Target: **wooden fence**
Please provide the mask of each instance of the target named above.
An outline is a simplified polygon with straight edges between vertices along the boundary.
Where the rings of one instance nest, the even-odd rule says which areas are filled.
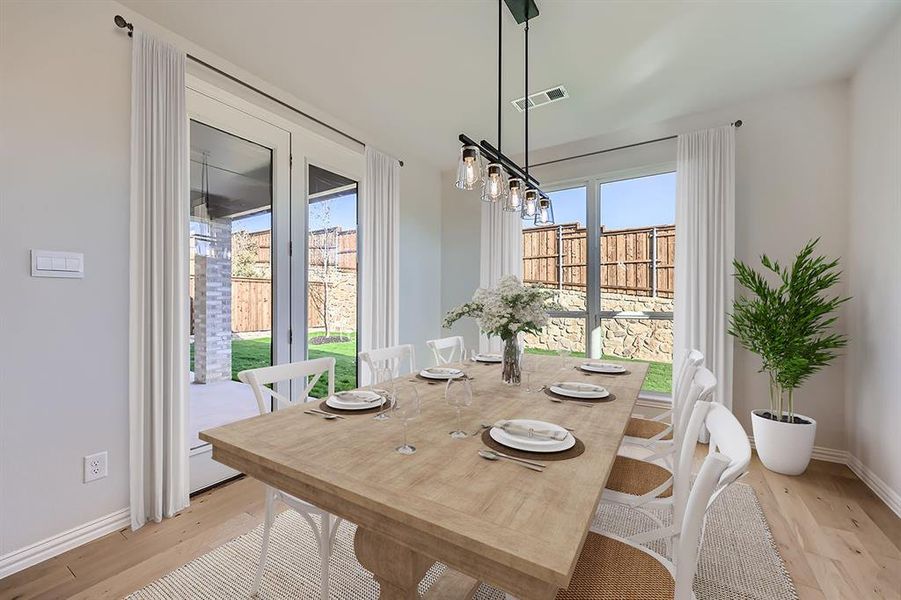
[[[613,292],[643,296],[673,297],[674,287],[675,225],[662,225],[651,227],[601,231],[600,282],[602,289]],[[587,231],[577,224],[563,224],[523,230],[523,282],[564,289],[578,290],[587,288]]]

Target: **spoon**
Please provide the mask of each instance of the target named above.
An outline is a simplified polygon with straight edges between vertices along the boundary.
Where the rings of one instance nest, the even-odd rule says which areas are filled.
[[[313,416],[317,416],[327,420],[334,420],[338,418],[338,416],[333,414],[319,413],[314,412],[307,410],[309,411],[304,411],[304,414],[312,415]]]
[[[545,466],[540,463],[535,463],[501,454],[491,450],[480,450],[478,453],[480,457],[488,460],[495,461],[502,459],[507,460],[534,471],[543,472]]]

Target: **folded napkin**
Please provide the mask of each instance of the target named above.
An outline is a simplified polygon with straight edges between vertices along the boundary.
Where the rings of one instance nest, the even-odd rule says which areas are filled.
[[[518,425],[506,420],[500,420],[493,425],[509,434],[518,436],[562,441],[566,439],[568,433],[564,431],[551,430],[547,429],[537,429],[525,427]]]
[[[568,391],[581,392],[601,392],[601,387],[590,384],[584,384],[569,382],[562,382],[553,384],[553,387],[557,387]]]
[[[373,397],[369,394],[356,391],[345,391],[343,392],[339,392],[335,394],[336,398],[344,402],[357,403],[361,403],[366,404],[378,401],[380,397]]]

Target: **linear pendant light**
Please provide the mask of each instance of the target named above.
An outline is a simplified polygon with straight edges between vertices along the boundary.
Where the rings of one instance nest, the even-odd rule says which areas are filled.
[[[502,108],[503,104],[502,87],[502,50],[503,4],[498,0],[498,78],[497,121],[498,131],[496,148],[484,140],[477,144],[465,134],[459,134],[461,146],[456,187],[463,190],[473,190],[477,185],[482,184],[481,200],[488,202],[501,202],[504,211],[518,213],[524,219],[534,220],[536,224],[553,223],[553,213],[549,196],[540,190],[538,181],[529,175],[528,112],[528,104],[525,111],[525,169],[521,168],[502,152]],[[525,91],[528,98],[528,42],[529,20],[539,15],[535,0],[505,0],[507,7],[519,24],[525,23]]]

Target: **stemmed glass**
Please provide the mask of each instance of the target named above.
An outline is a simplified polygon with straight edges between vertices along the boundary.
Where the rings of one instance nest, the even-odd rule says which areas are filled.
[[[386,420],[390,417],[387,412],[393,402],[395,386],[393,380],[393,374],[391,368],[385,367],[375,369],[373,373],[373,383],[370,387],[370,390],[382,397],[383,401],[380,406],[380,410],[373,418],[380,421]]]
[[[457,422],[457,429],[449,433],[453,439],[462,439],[468,437],[462,426],[462,409],[471,405],[473,400],[471,381],[466,375],[462,377],[448,380],[445,389],[445,399],[448,404],[456,408]]]
[[[521,370],[526,386],[526,392],[529,393],[533,392],[532,385],[532,378],[537,369],[537,360],[534,355],[530,355],[526,353],[523,353],[521,363]]]
[[[417,448],[407,443],[407,431],[409,422],[419,417],[421,410],[421,402],[417,391],[414,386],[401,384],[396,386],[394,392],[394,401],[392,409],[392,416],[397,419],[402,421],[403,425],[403,444],[397,447],[396,451],[401,454],[408,455],[414,454]]]

